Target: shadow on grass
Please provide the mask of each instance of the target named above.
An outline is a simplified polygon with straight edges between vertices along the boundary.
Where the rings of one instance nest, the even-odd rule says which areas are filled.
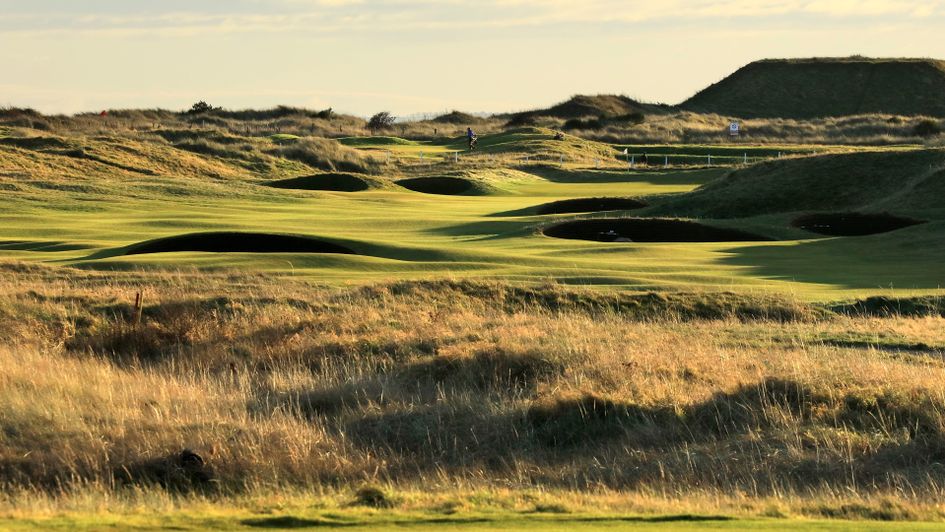
[[[390,525],[400,527],[435,525],[447,525],[456,526],[489,523],[499,525],[506,523],[510,525],[531,519],[527,517],[513,516],[507,518],[469,517],[417,518],[412,520],[400,518],[390,520],[384,519],[341,522],[315,518],[305,518],[290,516],[243,519],[240,523],[246,526],[256,528],[285,529],[310,528],[340,528]],[[570,523],[626,523],[723,522],[735,519],[729,516],[709,515],[679,514],[677,515],[643,516],[594,516],[545,519],[535,519],[536,522],[546,522],[558,525]]]
[[[0,240],[0,250],[23,251],[46,252],[56,252],[73,251],[89,249],[90,246],[59,241],[31,241],[9,240]]]
[[[518,217],[557,214],[586,213],[612,211],[625,211],[643,208],[649,205],[641,199],[624,197],[594,197],[592,198],[574,198],[555,201],[519,209],[490,214],[489,217]]]
[[[945,241],[940,237],[945,224],[938,222],[910,227],[891,233],[853,238],[831,238],[799,242],[791,245],[765,245],[730,248],[719,261],[726,264],[748,268],[745,274],[756,277],[826,285],[850,289],[872,289],[893,287],[897,289],[937,289],[945,286],[945,278],[940,267],[945,260]]]
[[[349,522],[345,523],[320,519],[306,518],[302,518],[291,516],[279,516],[277,517],[255,518],[242,520],[241,524],[245,526],[256,528],[287,529],[325,527],[347,527],[364,525],[368,523]]]
[[[556,183],[652,183],[666,185],[702,185],[720,177],[727,171],[723,169],[703,169],[665,172],[657,169],[644,171],[639,170],[631,172],[624,170],[596,170],[592,169],[574,170],[563,169],[555,166],[536,165],[522,166],[520,170]]]

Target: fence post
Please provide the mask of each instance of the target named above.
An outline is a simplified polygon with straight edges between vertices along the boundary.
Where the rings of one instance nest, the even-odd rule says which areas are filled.
[[[664,157],[664,167],[668,167],[668,155],[667,155],[665,156]]]
[[[711,166],[712,162],[712,157],[710,153],[707,157],[708,165]]]

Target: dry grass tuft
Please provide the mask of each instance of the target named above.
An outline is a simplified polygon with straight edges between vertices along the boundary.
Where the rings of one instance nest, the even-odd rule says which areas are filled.
[[[903,519],[928,515],[926,506],[940,499],[945,448],[945,365],[935,351],[945,345],[945,319],[931,315],[841,315],[810,311],[811,319],[778,320],[766,311],[756,315],[642,312],[636,295],[611,296],[494,284],[406,283],[349,289],[324,289],[297,283],[223,273],[88,272],[0,264],[0,323],[8,333],[0,350],[0,482],[21,506],[73,504],[78,496],[113,498],[129,492],[234,498],[276,491],[307,493],[375,485],[461,491],[466,502],[527,510],[586,507],[577,499],[519,499],[526,486],[581,494],[632,493],[645,509],[741,507],[750,513]],[[355,496],[365,504],[384,507],[393,499],[387,490]],[[140,290],[147,296],[139,324],[129,301]],[[468,494],[500,488],[512,490],[496,499]],[[867,338],[888,339],[886,344],[828,341]],[[899,350],[895,345],[927,345],[926,351]],[[415,495],[394,501],[409,508]]]

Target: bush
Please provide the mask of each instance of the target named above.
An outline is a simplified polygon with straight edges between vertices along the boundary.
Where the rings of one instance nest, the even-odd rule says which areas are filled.
[[[213,106],[202,100],[195,103],[187,113],[190,114],[202,114],[216,110]]]
[[[568,130],[596,130],[601,129],[604,125],[600,119],[595,119],[585,120],[574,118],[566,121],[563,126],[563,129]]]
[[[353,505],[362,506],[366,506],[376,508],[390,508],[396,505],[383,488],[375,485],[365,485],[356,490]]]
[[[926,119],[919,122],[913,129],[913,136],[926,137],[936,136],[942,133],[942,127],[937,121]]]
[[[396,117],[390,115],[390,113],[385,111],[386,112],[380,112],[372,116],[369,120],[367,127],[372,133],[377,130],[386,129],[391,127],[396,119]]]
[[[615,120],[632,123],[638,125],[644,123],[646,118],[643,112],[634,112],[629,114],[618,117]]]

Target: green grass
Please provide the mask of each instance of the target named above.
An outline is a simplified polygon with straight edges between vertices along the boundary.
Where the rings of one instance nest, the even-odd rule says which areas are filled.
[[[86,148],[103,160],[77,159],[13,145],[3,146],[6,165],[0,179],[0,257],[93,269],[174,268],[185,266],[263,270],[282,275],[304,276],[321,283],[342,284],[402,279],[483,278],[523,282],[553,282],[606,289],[661,290],[724,290],[789,293],[808,300],[840,299],[893,292],[904,295],[934,291],[943,285],[939,266],[945,256],[940,221],[883,235],[854,238],[826,238],[788,227],[789,213],[770,213],[793,197],[786,210],[868,205],[943,220],[934,198],[941,196],[941,179],[926,166],[940,164],[941,152],[886,151],[777,161],[739,171],[723,180],[725,169],[595,169],[593,164],[517,165],[516,160],[491,162],[482,153],[536,154],[553,149],[577,158],[618,151],[613,146],[576,139],[552,141],[547,130],[528,128],[482,138],[482,151],[460,164],[440,163],[415,167],[383,166],[375,189],[355,193],[268,188],[271,172],[256,175],[232,161],[140,141],[87,141]],[[542,236],[540,227],[571,215],[526,215],[533,206],[561,199],[605,196],[650,197],[657,205],[641,212],[706,218],[709,224],[741,228],[779,239],[772,243],[618,244],[555,239]],[[360,255],[217,253],[174,253],[122,256],[122,248],[145,240],[203,231],[239,231],[309,235],[352,246]],[[477,184],[478,196],[431,195],[409,191],[392,183],[397,179],[419,175],[460,177]],[[456,146],[372,137],[342,140],[369,151],[385,144],[402,154],[427,149],[447,152]],[[314,172],[293,161],[279,176]],[[884,186],[861,186],[864,178],[876,175]],[[151,176],[125,168],[154,170]],[[778,147],[803,152],[807,147]]]

